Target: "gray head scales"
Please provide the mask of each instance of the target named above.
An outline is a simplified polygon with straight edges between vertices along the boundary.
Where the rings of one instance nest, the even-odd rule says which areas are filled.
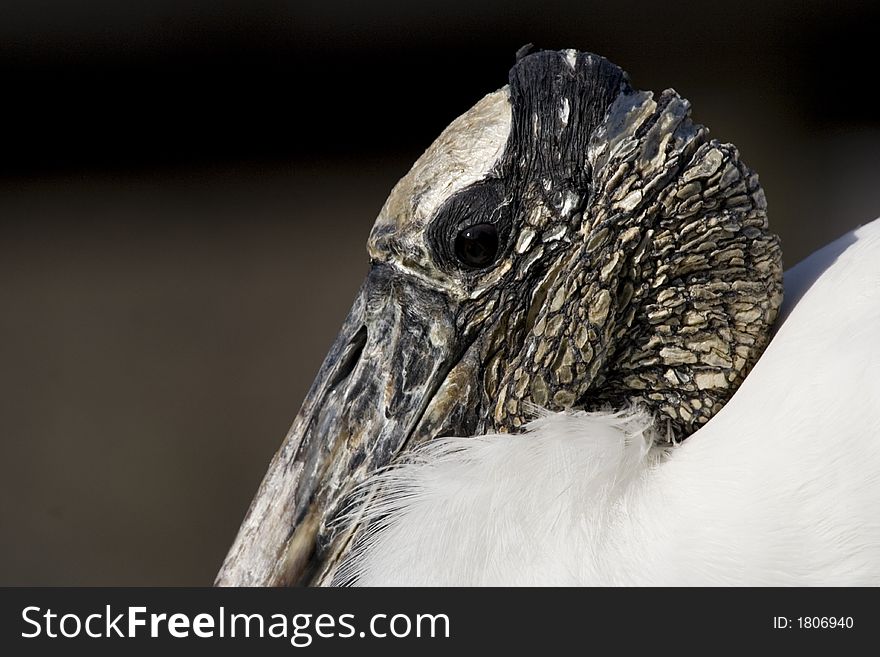
[[[709,139],[708,130],[690,119],[690,104],[671,89],[658,94],[632,89],[625,72],[600,56],[572,51],[543,51],[521,57],[510,71],[508,85],[481,100],[442,133],[391,192],[369,236],[370,272],[285,441],[273,461],[217,580],[218,584],[278,585],[328,580],[350,542],[352,530],[336,532],[333,524],[354,486],[419,443],[440,436],[519,431],[538,406],[552,411],[618,409],[639,403],[655,415],[659,436],[682,441],[708,421],[729,399],[765,347],[782,297],[782,267],[779,240],[768,230],[764,191],[733,145]]]

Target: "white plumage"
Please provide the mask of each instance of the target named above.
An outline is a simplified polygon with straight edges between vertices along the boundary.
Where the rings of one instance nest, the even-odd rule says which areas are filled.
[[[680,445],[664,449],[651,447],[650,419],[636,409],[616,414],[550,414],[535,421],[526,434],[443,439],[428,445],[367,483],[379,490],[365,510],[374,527],[348,557],[336,581],[368,585],[880,585],[880,263],[880,220],[845,235],[785,274],[786,302],[775,338],[733,398],[715,418]]]

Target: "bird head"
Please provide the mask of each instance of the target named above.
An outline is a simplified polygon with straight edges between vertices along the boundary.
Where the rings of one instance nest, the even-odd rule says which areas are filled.
[[[367,241],[371,269],[286,439],[274,459],[216,582],[220,584],[278,585],[327,581],[351,541],[353,528],[338,532],[335,522],[357,484],[422,442],[441,436],[520,431],[539,407],[553,411],[618,409],[638,403],[654,415],[659,437],[682,441],[713,417],[734,392],[766,345],[782,297],[779,239],[768,231],[764,191],[733,145],[710,139],[706,128],[690,120],[690,104],[671,89],[658,94],[632,89],[624,71],[600,56],[572,51],[543,51],[521,57],[510,71],[508,85],[485,97],[448,127],[392,190]]]

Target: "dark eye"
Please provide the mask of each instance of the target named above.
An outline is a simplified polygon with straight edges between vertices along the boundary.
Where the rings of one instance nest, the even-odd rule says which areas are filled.
[[[455,255],[465,265],[476,268],[485,267],[493,262],[497,253],[499,244],[498,231],[494,224],[482,223],[471,226],[460,231],[455,240]]]

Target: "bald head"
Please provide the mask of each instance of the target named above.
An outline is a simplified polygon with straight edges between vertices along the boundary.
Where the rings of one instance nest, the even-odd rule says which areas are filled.
[[[708,141],[706,129],[690,121],[688,103],[670,90],[660,95],[633,90],[624,71],[599,56],[587,53],[545,51],[524,57],[511,69],[507,86],[483,99],[449,126],[393,190],[374,227],[369,246],[371,258],[442,292],[455,309],[457,333],[483,354],[467,358],[468,376],[482,384],[469,387],[471,403],[487,409],[477,421],[479,429],[516,430],[534,405],[552,409],[615,407],[635,401],[646,405],[667,421],[671,435],[681,439],[710,418],[733,392],[763,346],[780,297],[778,242],[767,231],[763,191],[732,145]],[[430,437],[434,426],[418,433]]]

